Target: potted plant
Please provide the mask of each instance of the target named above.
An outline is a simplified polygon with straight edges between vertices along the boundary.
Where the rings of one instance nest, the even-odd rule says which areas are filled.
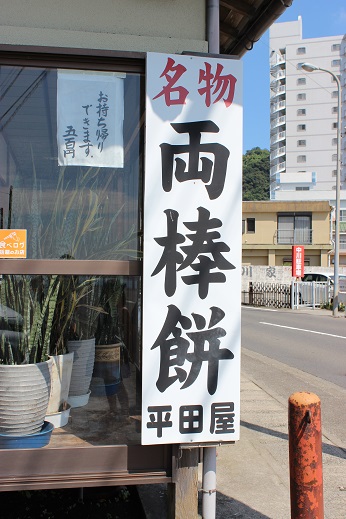
[[[84,389],[81,385],[81,371],[85,372],[82,378],[85,387],[89,384],[90,372],[93,366],[93,355],[94,347],[93,340],[94,321],[102,308],[92,307],[91,302],[95,291],[94,286],[97,278],[92,276],[80,281],[78,276],[59,276],[59,289],[54,314],[50,344],[50,357],[53,361],[51,390],[46,419],[53,422],[57,426],[62,427],[67,423],[71,406],[77,406],[75,401],[88,394],[88,387]],[[86,336],[91,340],[85,341]]]
[[[74,353],[74,357],[68,401],[71,407],[79,407],[87,404],[90,394],[90,384],[94,367],[95,351],[95,332],[97,324],[97,319],[100,313],[104,312],[101,306],[95,304],[96,298],[98,277],[89,277],[80,283],[78,276],[72,276],[70,279],[74,286],[70,288],[70,295],[75,303],[74,311],[70,323],[68,333],[67,347],[68,351]]]
[[[34,179],[31,199],[24,194],[14,195],[14,206],[19,208],[12,217],[20,220],[22,208],[26,208],[32,234],[30,256],[34,258],[122,259],[132,253],[129,245],[136,242],[137,237],[132,228],[119,224],[118,220],[125,207],[120,207],[115,213],[109,197],[109,187],[114,176],[100,175],[97,168],[60,168],[56,188],[49,196],[43,197],[32,157]],[[102,310],[94,297],[97,281],[96,277],[90,277],[80,283],[77,276],[58,276],[59,285],[58,296],[55,307],[54,322],[50,343],[50,353],[53,358],[53,372],[57,385],[53,380],[52,391],[57,387],[61,389],[60,381],[62,377],[60,361],[66,364],[67,352],[74,353],[74,359],[71,378],[72,384],[69,389],[70,399],[84,395],[86,399],[90,389],[81,394],[82,389],[75,387],[77,365],[81,363],[82,352],[90,348],[87,365],[89,369],[93,366],[94,334],[97,318]],[[66,403],[61,391],[57,401],[51,393],[49,413],[54,414],[62,410]],[[84,342],[87,338],[90,343]]]
[[[68,403],[68,399],[73,363],[74,353],[67,351],[65,337],[69,322],[73,314],[75,304],[72,298],[69,290],[70,286],[70,281],[68,277],[64,276],[59,276],[59,288],[58,295],[55,307],[49,351],[52,360],[51,379],[51,387],[47,412],[46,420],[52,422],[55,427],[61,427],[67,424],[71,407]]]
[[[131,255],[138,255],[137,236],[133,226],[127,227],[124,223],[123,215],[125,207],[124,203],[115,211],[109,194],[110,184],[112,180],[111,176],[105,177],[100,174],[99,168],[73,168],[73,171],[63,166],[59,171],[58,182],[49,206],[43,206],[42,201],[35,204],[39,206],[37,211],[41,222],[45,221],[45,225],[33,225],[37,235],[37,240],[41,245],[35,249],[39,257],[67,259],[123,259]],[[34,189],[35,199],[41,200],[38,193]],[[30,209],[30,213],[36,212]],[[122,219],[120,225],[118,219]]]
[[[17,436],[39,434],[43,426],[48,404],[51,380],[51,369],[52,361],[49,357],[49,348],[53,319],[59,288],[59,276],[43,276],[33,277],[22,275],[3,275],[0,285],[0,307],[1,329],[0,352],[0,435]]]
[[[104,278],[100,287],[99,304],[103,308],[103,312],[99,317],[96,332],[95,361],[92,382],[92,392],[100,396],[109,396],[113,395],[117,392],[121,379],[121,363],[124,345],[121,337],[121,310],[123,303],[125,285],[117,278]]]

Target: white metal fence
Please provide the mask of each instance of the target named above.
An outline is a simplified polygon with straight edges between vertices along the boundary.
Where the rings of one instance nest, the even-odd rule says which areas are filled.
[[[291,291],[291,308],[308,307],[314,308],[323,306],[324,304],[328,304],[332,299],[332,285],[328,282],[309,282],[293,281]]]

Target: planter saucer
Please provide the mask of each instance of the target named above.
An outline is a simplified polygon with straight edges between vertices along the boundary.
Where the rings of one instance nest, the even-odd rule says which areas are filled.
[[[28,435],[19,436],[15,436],[0,434],[0,449],[23,449],[40,448],[45,446],[49,443],[52,432],[54,428],[53,424],[48,422],[49,421],[45,421],[40,432]]]
[[[80,407],[84,406],[88,403],[91,392],[89,389],[88,393],[87,393],[83,395],[73,396],[69,395],[68,398],[68,403],[71,407],[72,408]]]
[[[71,406],[70,404],[66,404],[66,409],[60,412],[55,413],[47,414],[45,418],[46,421],[52,423],[54,426],[54,428],[59,428],[65,426],[68,422]]]

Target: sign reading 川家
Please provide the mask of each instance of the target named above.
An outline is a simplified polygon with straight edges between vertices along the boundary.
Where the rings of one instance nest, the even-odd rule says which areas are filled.
[[[142,444],[234,441],[239,437],[241,250],[242,80],[242,64],[238,60],[153,53],[147,56],[144,224],[142,436]]]
[[[292,246],[292,276],[295,277],[303,277],[304,275],[304,246],[298,245],[296,246]]]

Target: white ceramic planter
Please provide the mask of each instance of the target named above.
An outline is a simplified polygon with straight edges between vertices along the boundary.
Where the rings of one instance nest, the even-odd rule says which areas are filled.
[[[0,365],[0,434],[5,434],[13,436],[19,436],[39,433],[42,428],[47,410],[50,391],[52,359],[47,360],[49,361],[35,364],[11,365]]]
[[[68,398],[73,364],[74,353],[72,352],[66,354],[51,356],[52,361],[51,382],[51,388],[48,407],[47,414],[53,414],[61,412]]]
[[[69,404],[71,408],[76,408],[84,406],[88,403],[91,392],[90,390],[85,394],[77,396],[71,396],[71,394],[68,398],[68,404]]]

